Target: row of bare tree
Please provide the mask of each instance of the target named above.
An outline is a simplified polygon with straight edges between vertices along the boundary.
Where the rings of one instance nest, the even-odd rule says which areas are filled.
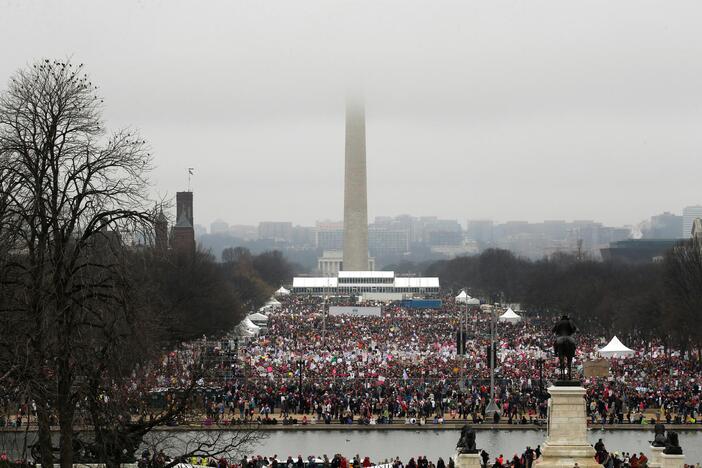
[[[0,98],[0,330],[0,396],[7,401],[35,405],[38,440],[33,449],[34,458],[51,467],[57,461],[66,468],[77,462],[101,461],[111,466],[134,460],[136,451],[153,428],[166,425],[189,412],[198,380],[212,370],[197,360],[188,371],[189,383],[173,392],[166,407],[139,419],[133,415],[135,387],[139,387],[142,371],[179,343],[204,335],[225,334],[242,316],[246,306],[253,306],[273,288],[262,280],[253,291],[239,291],[234,276],[204,252],[186,255],[149,248],[155,217],[148,176],[153,162],[145,141],[131,129],[107,133],[102,120],[102,99],[81,65],[45,59],[17,72]],[[221,453],[251,439],[251,434],[231,438],[223,445],[212,440],[188,445],[194,449],[181,455]],[[76,432],[78,417],[88,425],[89,431]],[[52,430],[58,425],[58,446],[52,439]]]
[[[614,334],[646,345],[656,338],[667,347],[689,352],[702,353],[702,248],[698,240],[682,241],[665,255],[661,263],[635,264],[596,261],[567,254],[560,254],[536,262],[517,257],[507,250],[490,249],[477,256],[458,258],[434,263],[427,268],[426,274],[440,276],[444,285],[456,289],[468,287],[469,293],[489,301],[518,302],[535,312],[556,315],[567,313],[586,331],[610,337]]]

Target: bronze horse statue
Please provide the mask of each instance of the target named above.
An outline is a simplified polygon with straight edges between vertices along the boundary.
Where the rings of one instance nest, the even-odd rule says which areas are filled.
[[[554,353],[559,357],[560,380],[572,380],[572,364],[576,349],[576,343],[572,335],[577,331],[577,327],[572,322],[567,315],[563,315],[553,328],[553,332],[556,336],[554,343]]]

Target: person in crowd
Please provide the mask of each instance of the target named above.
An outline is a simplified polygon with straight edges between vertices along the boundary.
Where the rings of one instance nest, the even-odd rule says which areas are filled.
[[[487,468],[489,461],[490,458],[488,452],[487,452],[483,449],[482,451],[481,449],[480,455],[482,462],[482,466],[483,468]]]

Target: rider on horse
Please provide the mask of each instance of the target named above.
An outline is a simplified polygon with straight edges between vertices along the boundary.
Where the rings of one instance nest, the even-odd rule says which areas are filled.
[[[557,336],[554,345],[554,352],[559,356],[559,365],[561,372],[561,378],[565,380],[567,371],[567,378],[571,379],[571,369],[572,361],[575,355],[576,343],[572,336],[578,329],[567,315],[563,315],[553,328],[553,333]]]

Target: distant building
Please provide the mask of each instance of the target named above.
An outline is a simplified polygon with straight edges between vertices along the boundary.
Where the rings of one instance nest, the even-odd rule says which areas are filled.
[[[258,228],[258,239],[268,239],[282,241],[291,241],[293,236],[293,226],[291,222],[260,222]]]
[[[461,231],[436,230],[432,230],[427,232],[427,244],[430,246],[458,246],[463,244],[463,236]]]
[[[651,217],[649,229],[644,234],[645,237],[651,239],[673,239],[680,238],[683,230],[683,216],[676,215],[665,211],[664,213]]]
[[[629,239],[611,243],[608,247],[600,249],[603,260],[608,261],[615,261],[629,263],[648,263],[660,261],[664,256],[679,240],[677,239]]]
[[[256,240],[258,237],[258,227],[251,225],[231,225],[229,228],[228,234],[234,237],[241,239],[245,241],[252,240]]]
[[[176,223],[172,231],[172,245],[174,250],[185,253],[195,253],[193,204],[193,192],[176,192],[176,198],[177,212]]]
[[[462,245],[435,245],[430,248],[431,252],[438,254],[449,259],[454,258],[459,256],[474,255],[479,253],[479,249],[477,243],[474,241],[468,241]]]
[[[315,230],[316,242],[316,247],[321,250],[336,250],[341,251],[343,248],[343,232],[344,234],[343,222],[339,221],[317,221]]]
[[[534,226],[526,221],[508,221],[500,226],[501,230],[501,236],[507,237],[525,234],[532,234],[534,230]]]
[[[546,238],[552,241],[562,241],[566,239],[568,234],[568,228],[567,224],[565,220],[545,220],[542,225],[542,231]]]
[[[423,241],[430,246],[457,246],[463,244],[463,234],[462,229],[457,220],[442,220],[434,218],[430,221],[423,221],[423,231],[424,229]]]
[[[572,241],[582,241],[582,248],[586,251],[593,251],[601,245],[604,245],[600,238],[600,232],[603,225],[592,220],[576,220],[571,223],[571,226],[569,232],[569,239]]]
[[[341,271],[336,275],[325,277],[294,277],[292,289],[293,294],[331,295],[346,296],[362,296],[364,300],[398,300],[414,297],[431,297],[439,294],[439,277],[397,277],[393,271]]]
[[[409,252],[410,248],[410,244],[409,231],[401,229],[394,229],[392,225],[382,226],[372,225],[369,229],[368,238],[370,254],[376,257],[382,257],[396,255],[401,255]]]
[[[683,209],[683,215],[682,238],[688,238],[692,237],[692,231],[693,223],[696,218],[702,218],[702,205],[696,205],[694,206],[688,206]]]
[[[494,222],[491,220],[467,220],[467,226],[466,235],[468,239],[476,241],[482,246],[486,246],[492,244],[494,240]]]
[[[229,224],[221,219],[217,219],[210,224],[210,233],[212,234],[216,234],[227,233],[229,230]]]
[[[323,277],[336,276],[341,271],[343,270],[343,252],[340,250],[325,250],[322,255],[318,260],[317,270]],[[375,271],[375,260],[373,257],[369,257],[368,262],[368,271]]]
[[[313,227],[305,226],[294,226],[292,230],[292,236],[291,243],[296,247],[303,247],[305,248],[314,247],[316,241],[315,230]]]

